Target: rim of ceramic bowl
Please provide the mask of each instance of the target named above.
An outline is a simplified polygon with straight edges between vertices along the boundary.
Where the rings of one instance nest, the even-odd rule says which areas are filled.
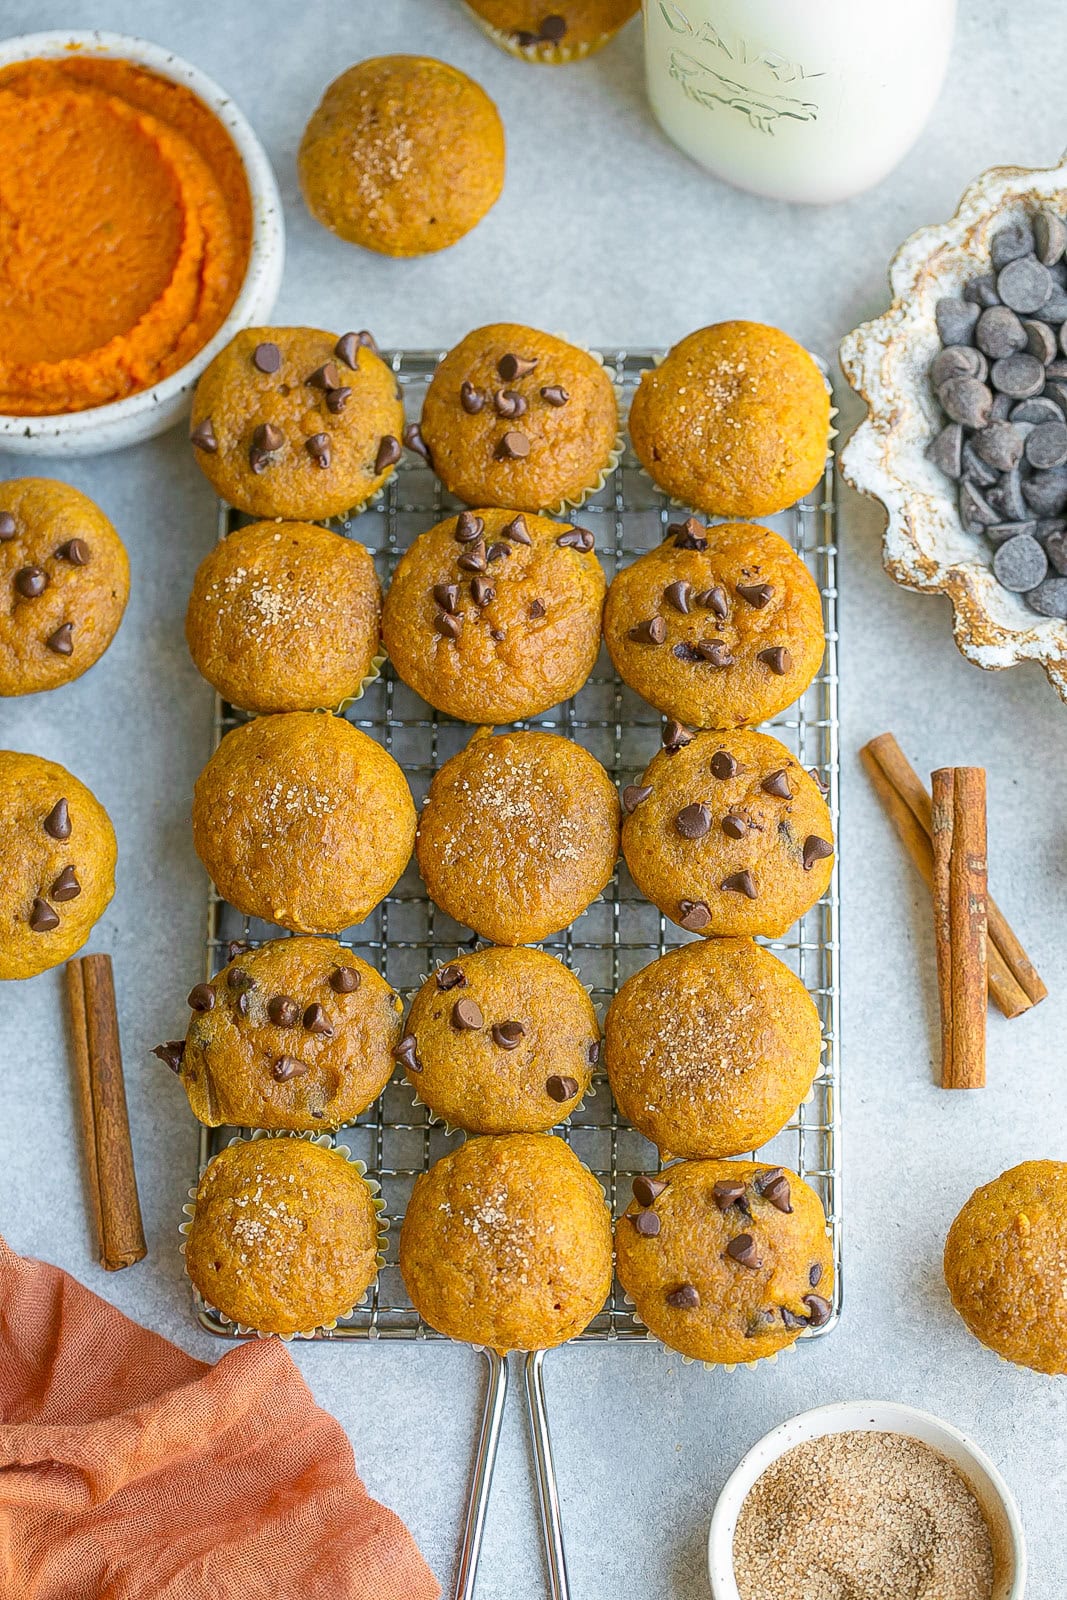
[[[0,413],[0,449],[6,439],[32,434],[36,441],[61,441],[86,436],[103,426],[130,423],[180,397],[236,332],[249,321],[249,308],[263,297],[272,303],[280,287],[284,257],[284,227],[280,194],[270,161],[251,125],[227,92],[201,69],[165,47],[133,35],[93,29],[62,29],[19,35],[0,41],[0,68],[25,60],[60,57],[75,53],[128,60],[190,89],[222,123],[237,149],[248,186],[252,215],[250,254],[244,278],[230,311],[212,337],[182,366],[152,386],[119,400],[78,411],[39,416]]]
[[[831,1403],[797,1414],[762,1437],[743,1456],[721,1489],[712,1515],[708,1539],[708,1568],[713,1600],[741,1600],[733,1568],[733,1539],[741,1506],[755,1482],[772,1463],[797,1444],[845,1431],[891,1432],[911,1437],[940,1450],[959,1468],[969,1482],[989,1525],[1000,1569],[992,1600],[1023,1600],[1027,1571],[1025,1538],[1021,1517],[1012,1491],[991,1459],[961,1430],[933,1414],[895,1401],[856,1400]]]

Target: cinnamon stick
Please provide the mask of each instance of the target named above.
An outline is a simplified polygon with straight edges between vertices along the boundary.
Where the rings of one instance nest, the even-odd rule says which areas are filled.
[[[932,774],[932,832],[934,865],[933,900],[942,1036],[941,1087],[959,1089],[982,1087],[985,1082],[986,1004],[988,991],[987,932],[986,788],[983,768],[940,768]]]
[[[933,852],[931,840],[931,802],[929,794],[891,733],[884,733],[863,746],[860,755],[886,812],[929,888],[933,883]],[[1048,991],[1011,927],[992,897],[988,897],[988,980],[990,997],[1007,1018],[1016,1017],[1047,996]]]
[[[133,1264],[147,1255],[136,1182],[124,1082],[111,962],[108,955],[92,955],[68,961],[66,974],[71,1020],[74,1068],[82,1120],[87,1182],[102,1266],[111,1272]]]

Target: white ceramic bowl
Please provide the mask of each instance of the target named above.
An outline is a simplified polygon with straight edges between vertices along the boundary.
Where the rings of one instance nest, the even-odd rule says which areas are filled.
[[[246,118],[213,80],[169,50],[139,38],[103,31],[44,31],[0,41],[0,68],[18,61],[67,55],[73,48],[86,55],[126,59],[187,87],[201,99],[227,129],[239,153],[248,182],[252,209],[251,251],[245,279],[227,318],[209,341],[185,365],[155,385],[119,401],[73,413],[36,417],[0,414],[0,450],[15,454],[65,456],[96,454],[140,442],[175,425],[188,410],[192,390],[207,364],[239,328],[268,320],[279,291],[284,263],[284,229],[280,196],[268,157]]]
[[[933,1446],[955,1464],[970,1484],[988,1523],[992,1537],[995,1562],[993,1600],[1023,1600],[1026,1580],[1025,1540],[1019,1512],[1010,1489],[990,1459],[958,1429],[928,1413],[899,1403],[880,1401],[837,1402],[799,1414],[764,1436],[742,1459],[722,1489],[712,1517],[708,1546],[709,1576],[714,1600],[741,1600],[733,1574],[732,1550],[735,1528],[742,1504],[754,1483],[772,1462],[791,1448],[807,1440],[845,1431],[896,1432]]]

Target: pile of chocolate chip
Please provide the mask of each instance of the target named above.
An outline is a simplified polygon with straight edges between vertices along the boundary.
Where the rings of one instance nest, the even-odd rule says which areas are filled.
[[[968,279],[960,296],[939,299],[935,314],[942,347],[930,365],[931,380],[949,421],[928,447],[927,457],[959,486],[959,514],[966,531],[984,535],[992,547],[992,569],[1001,586],[1022,595],[1033,610],[1047,617],[1067,618],[1067,224],[1049,210],[1013,220],[992,236],[991,271]]]

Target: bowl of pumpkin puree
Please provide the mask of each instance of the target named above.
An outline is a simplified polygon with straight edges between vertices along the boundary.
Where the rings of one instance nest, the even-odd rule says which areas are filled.
[[[199,374],[239,327],[268,320],[280,285],[285,250],[281,202],[268,158],[249,124],[227,95],[196,67],[148,41],[96,31],[38,33],[0,42],[0,441],[0,449],[23,454],[86,455],[138,442],[173,426],[185,416]]]

